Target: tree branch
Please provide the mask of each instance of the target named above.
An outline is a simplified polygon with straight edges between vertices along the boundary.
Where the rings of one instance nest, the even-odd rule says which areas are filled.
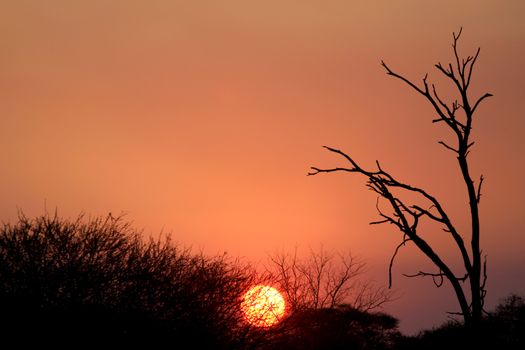
[[[478,57],[480,52],[480,48],[479,47],[474,57],[473,58],[471,63],[470,66],[467,78],[467,82],[465,88],[469,88],[468,87],[470,84],[473,68],[476,61]]]
[[[390,194],[387,187],[395,187],[404,189],[413,192],[418,193],[431,202],[441,216],[441,221],[448,229],[460,250],[467,272],[471,267],[470,259],[466,250],[463,240],[451,222],[451,221],[438,200],[423,189],[408,185],[397,180],[391,175],[380,167],[377,161],[379,171],[368,171],[364,169],[350,156],[340,150],[326,146],[322,147],[345,158],[353,166],[350,168],[342,168],[342,167],[327,169],[322,169],[315,167],[311,167],[314,171],[309,173],[309,175],[315,175],[322,172],[333,172],[340,171],[361,173],[367,177],[369,181],[367,186],[382,197],[387,199]],[[379,213],[384,219],[393,224],[403,231],[403,224],[381,212]],[[396,201],[392,201],[392,208],[395,209],[396,205]],[[402,213],[398,214],[401,218]],[[407,227],[410,227],[407,221]]]
[[[408,242],[412,240],[409,238],[404,238],[403,240],[396,248],[393,255],[392,256],[389,265],[389,271],[388,269],[389,277],[389,288],[393,287],[392,286],[392,270],[394,261],[396,256],[397,256],[399,249],[403,246]]]
[[[478,186],[476,198],[477,203],[481,202],[480,201],[481,193],[481,189],[484,178],[483,175],[480,175],[480,180]]]
[[[412,278],[415,277],[425,277],[429,276],[432,277],[434,283],[439,289],[443,284],[444,280],[445,279],[443,278],[448,276],[446,274],[442,272],[438,273],[431,273],[420,271],[418,273],[410,275],[406,274],[402,274],[406,277]],[[436,278],[440,278],[438,279],[436,283]]]
[[[453,152],[458,154],[459,152],[459,151],[450,146],[443,141],[438,141],[439,145],[440,144],[449,150],[453,151]]]
[[[454,32],[453,35],[454,40],[453,44],[453,48],[454,54],[456,61],[457,69],[459,76],[460,76],[462,85],[461,85],[464,90],[465,87],[465,82],[464,75],[465,65],[461,66],[460,61],[459,55],[457,49],[457,43],[459,38],[460,38],[462,32],[462,28],[461,26],[457,36]],[[452,72],[452,67],[451,70]]]
[[[428,75],[428,74],[423,78],[424,86],[425,86],[425,90],[423,90],[418,87],[413,83],[404,77],[392,71],[383,60],[381,60],[381,64],[386,70],[388,75],[394,76],[395,77],[403,81],[413,88],[415,90],[421,94],[425,96],[428,92],[428,87],[426,82]]]
[[[474,105],[472,109],[472,113],[474,113],[480,103],[485,99],[493,96],[494,95],[490,93],[486,93],[478,99]]]
[[[311,176],[315,175],[319,173],[325,173],[341,171],[351,172],[355,172],[355,170],[347,168],[341,168],[341,167],[329,169],[322,169],[315,167],[310,167],[311,171],[307,173],[307,176]]]
[[[486,289],[485,289],[487,278],[487,270],[486,266],[487,262],[487,255],[484,256],[483,271],[483,279],[482,283],[480,287],[480,291],[482,298],[481,297],[482,307],[484,304],[484,299],[486,295]]]
[[[442,217],[441,218],[436,216],[428,211],[428,210],[423,209],[417,205],[412,205],[412,209],[413,208],[421,212],[421,213],[426,215],[434,221],[443,223],[444,221]],[[433,205],[432,207],[434,207]]]

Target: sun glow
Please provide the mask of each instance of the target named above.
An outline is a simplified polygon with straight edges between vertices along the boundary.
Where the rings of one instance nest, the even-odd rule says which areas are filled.
[[[283,297],[275,288],[264,285],[258,285],[249,289],[244,295],[243,300],[241,305],[241,309],[247,321],[251,324],[257,327],[269,327],[278,323],[283,318],[285,311],[285,302]]]

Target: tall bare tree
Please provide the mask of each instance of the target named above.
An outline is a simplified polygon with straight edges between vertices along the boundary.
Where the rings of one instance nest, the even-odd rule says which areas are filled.
[[[453,33],[453,62],[446,65],[439,63],[435,65],[438,71],[451,81],[458,95],[457,99],[450,102],[440,97],[435,85],[427,81],[428,73],[422,80],[422,84],[417,84],[392,70],[385,62],[381,62],[387,74],[400,80],[424,97],[430,104],[436,116],[431,122],[443,124],[455,137],[457,142],[454,146],[439,140],[441,145],[456,156],[461,174],[468,194],[468,203],[470,214],[470,231],[466,235],[458,230],[440,201],[428,191],[408,184],[399,180],[381,167],[380,163],[376,161],[377,170],[364,169],[349,155],[340,150],[325,146],[327,150],[343,157],[348,163],[347,167],[325,168],[312,167],[308,175],[333,172],[346,172],[363,174],[368,180],[366,186],[379,195],[377,208],[381,219],[370,224],[388,223],[394,225],[402,234],[402,241],[396,248],[389,264],[389,285],[392,285],[392,266],[399,249],[411,241],[437,267],[437,272],[429,272],[421,271],[408,277],[423,276],[430,276],[438,287],[443,284],[444,279],[448,280],[452,286],[460,306],[462,316],[466,325],[476,325],[482,317],[484,300],[486,293],[485,285],[487,277],[486,270],[486,257],[482,260],[480,245],[480,228],[479,207],[483,175],[476,183],[471,175],[468,158],[469,153],[475,143],[470,139],[475,113],[481,102],[493,95],[485,93],[473,101],[468,92],[472,79],[473,69],[480,52],[479,48],[473,56],[461,57],[458,51],[458,42],[462,29],[457,34]],[[453,272],[450,261],[446,261],[422,235],[418,230],[420,223],[424,218],[439,225],[449,235],[451,242],[459,251],[465,271],[460,274]],[[384,212],[379,206],[379,199],[384,199],[389,205],[391,212]],[[418,197],[428,204],[425,206],[416,204],[413,197]],[[411,194],[412,200],[401,198],[402,194]],[[462,283],[468,283],[468,288],[463,288]],[[463,237],[470,238],[470,245]]]

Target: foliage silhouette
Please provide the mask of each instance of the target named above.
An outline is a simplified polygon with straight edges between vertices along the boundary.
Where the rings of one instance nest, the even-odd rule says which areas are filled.
[[[0,330],[3,341],[13,341],[17,344],[34,343],[58,346],[96,344],[138,345],[191,344],[191,348],[218,349],[247,348],[256,340],[238,310],[239,295],[256,280],[256,275],[248,265],[233,261],[224,256],[206,257],[201,254],[194,254],[171,243],[169,239],[144,242],[139,233],[121,218],[105,217],[86,220],[82,217],[71,221],[45,215],[31,220],[21,214],[16,225],[4,224],[0,232]]]
[[[431,350],[436,349],[451,348],[464,349],[477,347],[491,349],[516,350],[525,348],[525,299],[517,295],[510,295],[497,306],[494,311],[488,313],[481,321],[476,330],[461,323],[452,321],[434,329],[424,331],[415,337],[407,337],[398,342],[398,348],[407,350],[416,349],[426,349]]]
[[[341,305],[336,307],[315,309],[311,308],[300,310],[292,314],[285,324],[281,333],[268,348],[275,349],[292,349],[318,350],[325,349],[329,350],[344,349],[368,350],[377,349],[393,349],[401,335],[398,330],[398,321],[393,317],[383,313],[361,311],[346,305]]]
[[[468,156],[474,143],[471,139],[471,132],[475,113],[481,102],[493,95],[486,93],[474,101],[470,100],[469,91],[474,65],[480,53],[479,48],[475,55],[460,59],[457,44],[461,34],[461,29],[458,34],[453,34],[453,50],[455,62],[445,66],[440,63],[435,65],[439,72],[451,81],[460,97],[449,104],[441,98],[435,86],[427,82],[427,74],[423,79],[421,87],[395,72],[382,62],[387,74],[401,80],[425,98],[437,115],[433,122],[445,125],[455,137],[458,143],[453,147],[443,141],[438,142],[457,157],[460,172],[468,194],[468,206],[470,213],[470,233],[466,234],[458,230],[440,201],[426,190],[408,184],[399,180],[381,167],[380,163],[376,161],[377,170],[365,170],[351,157],[342,151],[324,146],[327,150],[341,156],[350,164],[346,167],[339,167],[322,169],[317,167],[312,167],[309,175],[333,172],[346,172],[363,174],[368,180],[367,187],[378,195],[377,208],[381,219],[371,224],[393,224],[402,234],[402,240],[395,250],[390,263],[388,283],[392,284],[391,271],[394,260],[400,248],[411,242],[431,261],[437,270],[436,272],[421,271],[408,277],[431,277],[438,288],[446,280],[451,284],[460,307],[460,314],[466,324],[475,326],[481,321],[485,295],[486,269],[486,258],[482,264],[480,244],[480,229],[479,206],[483,176],[475,183],[471,176]],[[440,227],[450,237],[452,245],[458,250],[465,272],[457,273],[451,268],[452,263],[441,256],[422,234],[420,224],[424,219]],[[391,210],[390,214],[379,207],[380,199],[384,200]],[[469,299],[463,287],[463,282],[468,282]],[[470,248],[466,243],[463,237],[470,237]],[[424,206],[418,203],[422,201],[427,202]]]

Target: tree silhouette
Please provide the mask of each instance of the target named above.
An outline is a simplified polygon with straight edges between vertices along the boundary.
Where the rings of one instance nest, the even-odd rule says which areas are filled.
[[[475,113],[481,102],[492,95],[487,92],[472,102],[468,93],[472,77],[473,69],[480,52],[479,48],[474,56],[460,57],[457,46],[461,33],[461,29],[458,34],[453,33],[453,44],[454,62],[447,65],[435,64],[438,71],[451,81],[460,98],[449,103],[440,97],[434,84],[428,84],[426,74],[421,87],[389,68],[386,63],[382,62],[387,74],[401,80],[421,95],[429,102],[437,116],[432,122],[444,124],[456,138],[457,144],[452,146],[442,141],[438,141],[442,146],[455,154],[468,194],[468,202],[470,214],[470,248],[464,240],[465,235],[459,232],[439,200],[428,191],[408,184],[399,180],[381,167],[380,163],[376,160],[377,170],[364,169],[350,156],[340,150],[324,146],[327,150],[341,156],[350,164],[346,167],[326,168],[312,167],[308,175],[332,172],[347,172],[363,174],[368,180],[367,186],[379,196],[377,208],[381,219],[371,224],[388,223],[394,225],[402,234],[402,240],[395,250],[390,262],[389,273],[389,286],[392,284],[391,270],[395,258],[400,248],[411,241],[437,268],[436,272],[421,271],[410,277],[421,276],[430,276],[438,287],[442,285],[444,278],[450,282],[457,298],[465,324],[474,325],[481,321],[485,294],[486,270],[486,259],[482,262],[480,246],[480,231],[479,206],[483,176],[475,183],[472,178],[467,157],[474,143],[471,139],[471,133]],[[439,225],[448,234],[461,256],[465,274],[453,273],[450,262],[446,262],[424,238],[418,230],[420,222],[425,219]],[[426,206],[419,205],[409,199],[402,198],[401,194],[418,197],[426,202]],[[392,210],[389,214],[379,207],[379,199],[384,199]],[[462,287],[462,282],[469,282],[470,301]]]
[[[487,317],[485,317],[475,329],[466,326],[456,321],[449,321],[440,326],[430,330],[426,330],[413,337],[400,338],[398,342],[398,348],[406,350],[419,349],[437,350],[454,344],[454,348],[473,348],[508,349],[516,350],[525,348],[525,299],[519,295],[511,294],[497,305],[495,309],[487,313]]]
[[[285,296],[291,312],[308,309],[334,308],[341,305],[348,305],[357,310],[368,311],[378,308],[392,299],[392,293],[385,288],[374,285],[371,281],[365,280],[362,275],[365,271],[365,263],[348,253],[344,254],[335,254],[321,248],[317,251],[311,250],[305,258],[299,258],[297,249],[292,253],[276,253],[269,256],[269,263],[266,268],[270,280],[274,281]]]
[[[300,350],[356,349],[365,350],[393,349],[400,335],[398,328],[398,321],[391,316],[383,313],[361,311],[346,305],[340,305],[332,308],[304,309],[295,313],[287,320],[282,334],[266,347],[261,348],[275,349]]]
[[[245,289],[257,282],[257,276],[250,266],[224,256],[208,257],[177,246],[168,239],[143,241],[140,234],[121,218],[114,218],[110,215],[104,218],[66,220],[46,215],[31,220],[21,214],[16,225],[6,224],[0,228],[0,337],[4,342],[13,341],[21,347],[31,344],[61,346],[69,344],[74,346],[114,344],[120,346],[144,344],[148,346],[191,344],[191,348],[236,349],[248,348],[262,339],[252,337],[252,332],[239,311],[240,297]]]
[[[280,290],[287,302],[286,316],[279,325],[265,334],[267,342],[261,344],[261,349],[385,349],[390,348],[398,334],[397,321],[391,316],[373,311],[392,299],[392,294],[389,290],[376,286],[371,282],[364,279],[362,275],[365,271],[365,264],[350,254],[337,254],[321,249],[311,251],[304,257],[299,257],[297,249],[292,253],[281,252],[269,255],[266,270],[268,280]]]

